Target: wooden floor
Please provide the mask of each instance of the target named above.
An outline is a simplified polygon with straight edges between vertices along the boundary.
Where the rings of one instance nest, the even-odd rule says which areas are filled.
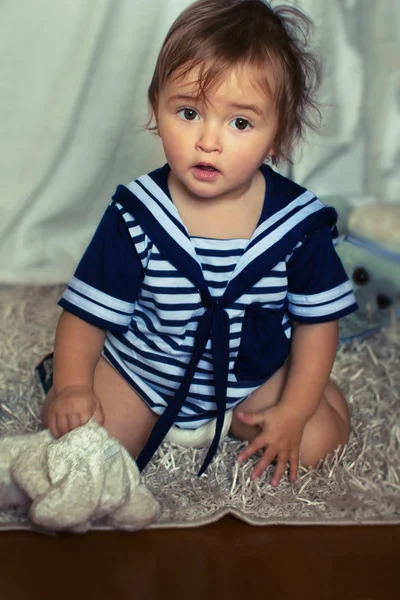
[[[400,597],[400,527],[251,527],[229,517],[218,523],[200,528],[183,530],[159,530],[135,533],[95,532],[81,536],[64,534],[52,537],[29,532],[5,532],[0,534],[0,600],[110,599],[159,600],[235,599],[252,600],[314,599],[323,600],[390,600]]]

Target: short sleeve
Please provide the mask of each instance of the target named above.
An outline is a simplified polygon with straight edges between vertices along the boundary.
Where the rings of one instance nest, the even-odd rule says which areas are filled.
[[[318,323],[336,320],[353,312],[358,308],[353,291],[353,287],[337,254],[334,247],[330,228],[326,226],[317,230],[305,238],[294,251],[287,263],[288,289],[288,310],[290,317],[297,322],[310,323]]]
[[[118,333],[122,333],[128,330],[132,317],[135,303],[140,287],[143,275],[143,269],[133,241],[122,215],[113,202],[108,207],[66,290],[58,304],[63,308],[90,323],[101,328]]]

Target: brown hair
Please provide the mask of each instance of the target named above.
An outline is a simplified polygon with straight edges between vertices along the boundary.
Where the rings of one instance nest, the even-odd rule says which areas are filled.
[[[275,154],[272,160],[275,165],[281,158],[289,159],[294,143],[304,137],[307,128],[316,129],[320,119],[320,112],[314,97],[320,81],[320,62],[308,47],[308,38],[311,22],[301,11],[292,7],[280,6],[273,8],[264,0],[198,0],[185,9],[175,21],[167,34],[160,52],[148,93],[151,114],[146,128],[157,132],[157,126],[149,127],[153,117],[156,112],[159,93],[173,73],[178,77],[185,75],[195,67],[199,67],[198,95],[206,99],[207,92],[230,69],[249,65],[257,68],[261,75],[260,86],[269,91],[270,87],[267,78],[270,71],[267,67],[272,67],[277,86],[276,101],[278,116],[278,130],[274,144]]]

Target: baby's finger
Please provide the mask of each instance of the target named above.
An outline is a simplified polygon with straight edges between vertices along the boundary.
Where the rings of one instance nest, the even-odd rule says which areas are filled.
[[[298,476],[299,460],[299,451],[298,449],[294,451],[293,451],[289,454],[290,472],[290,480],[293,484],[295,482]]]
[[[81,416],[77,413],[72,413],[68,415],[68,431],[71,431],[78,427],[82,425]]]
[[[53,436],[57,440],[60,436],[57,426],[56,414],[51,411],[49,413],[48,425],[49,425],[50,432]]]
[[[252,455],[257,452],[260,448],[264,448],[266,444],[261,436],[257,436],[253,441],[249,443],[243,451],[239,454],[237,458],[238,462],[243,462]]]
[[[276,449],[273,447],[268,447],[264,453],[262,457],[257,463],[251,473],[250,478],[253,480],[261,476],[277,455]]]
[[[288,462],[288,455],[286,454],[281,454],[278,458],[277,464],[275,468],[273,476],[271,480],[271,485],[275,487],[278,486],[281,479],[286,470]]]
[[[242,412],[238,412],[237,415],[239,419],[239,420],[248,425],[254,425],[263,423],[265,419],[264,413],[262,412],[248,413]]]
[[[93,415],[97,422],[100,426],[103,426],[105,421],[104,413],[101,405],[100,402],[98,402],[95,410],[94,415]]]
[[[68,415],[64,415],[56,414],[56,425],[58,433],[58,437],[56,438],[61,437],[69,431]]]

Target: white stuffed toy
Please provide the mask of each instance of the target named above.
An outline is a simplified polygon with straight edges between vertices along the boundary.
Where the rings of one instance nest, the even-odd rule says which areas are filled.
[[[349,277],[353,284],[356,297],[360,310],[340,320],[340,337],[343,342],[366,335],[389,322],[396,314],[400,315],[400,204],[368,199],[355,204],[345,198],[329,197],[322,200],[327,204],[335,207],[339,215],[338,227],[340,236],[336,248]]]
[[[75,429],[56,441],[49,430],[18,436],[8,436],[0,440],[0,508],[30,503],[29,516],[32,522],[40,527],[51,530],[66,530],[82,534],[90,529],[93,522],[99,520],[115,528],[132,531],[144,528],[157,519],[159,511],[158,503],[147,488],[140,481],[140,474],[135,462],[124,447],[92,418],[86,425]]]

